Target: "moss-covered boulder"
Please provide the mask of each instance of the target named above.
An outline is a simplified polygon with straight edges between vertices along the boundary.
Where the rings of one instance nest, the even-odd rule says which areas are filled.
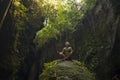
[[[95,78],[93,74],[94,73],[92,73],[84,66],[85,65],[80,62],[75,60],[71,61],[66,61],[56,60],[54,61],[49,63],[45,63],[45,68],[42,73],[41,75],[40,73],[39,80],[95,80]]]

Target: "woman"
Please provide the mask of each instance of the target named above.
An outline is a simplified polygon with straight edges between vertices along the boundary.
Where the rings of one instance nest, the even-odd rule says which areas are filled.
[[[69,42],[67,42],[69,41],[65,42],[65,46],[62,51],[63,52],[59,52],[59,56],[60,54],[62,56],[64,60],[71,60],[71,55],[73,54],[73,50],[72,47],[71,47]]]

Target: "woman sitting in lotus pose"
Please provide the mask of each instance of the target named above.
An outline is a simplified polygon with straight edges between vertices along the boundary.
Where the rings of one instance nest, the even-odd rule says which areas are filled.
[[[63,52],[59,52],[59,56],[60,54],[62,56],[64,60],[71,60],[71,55],[73,54],[73,50],[72,47],[71,47],[69,42],[67,42],[69,41],[65,42],[65,46],[62,51]]]

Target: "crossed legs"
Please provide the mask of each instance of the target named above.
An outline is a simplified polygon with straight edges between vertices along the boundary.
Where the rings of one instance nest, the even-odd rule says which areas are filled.
[[[64,60],[66,60],[73,54],[71,53],[66,54],[66,55],[61,52],[59,52],[59,55],[63,57]]]

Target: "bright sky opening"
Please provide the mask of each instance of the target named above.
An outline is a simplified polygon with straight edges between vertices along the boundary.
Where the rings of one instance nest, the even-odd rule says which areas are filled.
[[[77,3],[79,3],[83,0],[76,0]]]

